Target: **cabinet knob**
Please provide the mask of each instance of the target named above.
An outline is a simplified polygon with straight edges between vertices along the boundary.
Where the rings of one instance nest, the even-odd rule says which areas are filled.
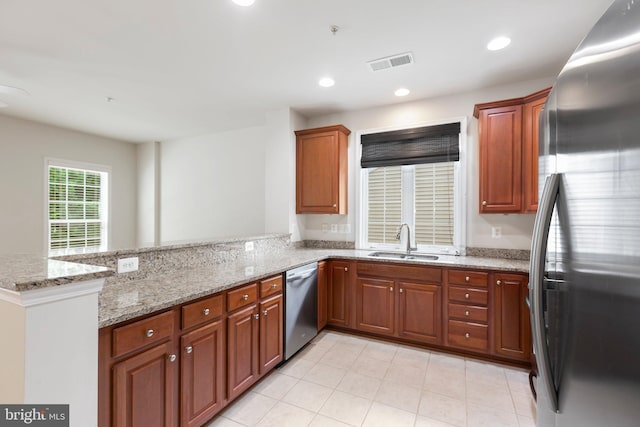
[[[260,316],[259,314],[255,314],[253,315],[254,319],[258,320]]]
[[[346,267],[345,266],[344,271],[348,271],[348,267]]]
[[[403,293],[403,288],[400,288],[399,291],[399,293]]]
[[[248,294],[244,294],[242,298],[244,301],[247,301],[249,297],[249,296]]]
[[[206,317],[207,316],[210,314],[210,310],[209,308],[205,308],[203,311],[203,313]]]
[[[265,310],[261,313],[265,316],[269,315],[268,314],[268,311],[266,310]]]
[[[188,354],[192,353],[193,349],[193,347],[191,346],[187,346],[185,349],[186,353],[190,353]]]
[[[393,292],[393,287],[390,287],[389,290],[391,292]]]
[[[149,338],[153,336],[155,332],[153,329],[149,329],[147,330],[145,335]]]
[[[487,204],[487,202],[486,201],[482,201],[482,206],[486,206]]]
[[[469,333],[465,333],[465,338],[469,339],[470,338],[470,334]]]
[[[275,289],[279,286],[275,283],[273,284],[272,284],[271,288],[274,289]]]
[[[174,354],[170,354],[168,358],[169,362],[175,362],[177,358],[178,357]]]
[[[496,284],[499,285],[501,285],[503,283],[499,280],[497,280]]]
[[[336,208],[337,206],[338,205],[334,203],[333,206],[333,208]]]
[[[469,316],[470,315],[469,311],[465,311],[465,316]]]
[[[468,276],[466,276],[465,279],[466,282],[469,282],[470,281],[470,277]]]
[[[467,293],[464,295],[465,299],[469,299],[470,297],[470,295],[471,294]]]

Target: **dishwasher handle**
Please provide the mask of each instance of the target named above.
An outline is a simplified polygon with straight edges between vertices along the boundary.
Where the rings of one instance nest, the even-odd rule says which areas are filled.
[[[292,275],[287,274],[286,281],[289,282],[295,281],[301,279],[305,279],[310,277],[318,270],[312,269],[314,270],[309,270],[296,274],[290,274]]]

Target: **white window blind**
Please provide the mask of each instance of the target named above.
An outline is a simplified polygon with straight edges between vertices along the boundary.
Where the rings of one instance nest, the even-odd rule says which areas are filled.
[[[81,169],[48,164],[48,248],[50,253],[64,253],[70,250],[80,251],[87,248],[106,249],[107,209],[106,211],[107,181],[107,172]]]
[[[397,230],[402,218],[402,170],[401,166],[391,166],[369,169],[368,184],[368,242],[383,244],[392,244],[396,243],[396,236]]]
[[[435,163],[415,165],[415,237],[417,245],[453,246],[454,220],[454,162]]]

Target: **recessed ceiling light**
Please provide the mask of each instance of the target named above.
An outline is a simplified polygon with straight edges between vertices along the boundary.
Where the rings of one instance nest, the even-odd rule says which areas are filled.
[[[253,5],[255,0],[232,0],[234,3],[240,6],[247,7]]]
[[[511,43],[511,39],[508,37],[503,36],[499,36],[491,40],[487,45],[487,49],[493,51],[500,50],[506,47]]]
[[[318,84],[323,87],[331,87],[335,85],[335,81],[332,78],[328,77],[324,77],[319,80]]]
[[[399,97],[403,97],[408,95],[410,92],[410,90],[406,88],[399,88],[394,92],[395,96]]]

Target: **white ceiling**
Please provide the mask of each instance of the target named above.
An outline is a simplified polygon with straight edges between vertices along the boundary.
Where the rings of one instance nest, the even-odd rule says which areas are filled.
[[[612,0],[259,0],[251,8],[238,7],[229,0],[0,0],[0,84],[22,88],[30,94],[0,93],[0,101],[10,105],[0,113],[134,142],[163,141],[263,123],[265,111],[291,107],[308,117],[316,115],[432,97],[484,87],[556,75],[575,48]],[[414,54],[415,65],[372,73],[365,62],[409,51]],[[484,45],[496,35],[510,35],[513,43],[503,51],[489,52]],[[337,81],[333,88],[320,88],[316,81],[327,73]],[[396,99],[392,91],[401,86],[411,89],[410,96]],[[330,30],[331,24],[341,27],[334,37]]]

